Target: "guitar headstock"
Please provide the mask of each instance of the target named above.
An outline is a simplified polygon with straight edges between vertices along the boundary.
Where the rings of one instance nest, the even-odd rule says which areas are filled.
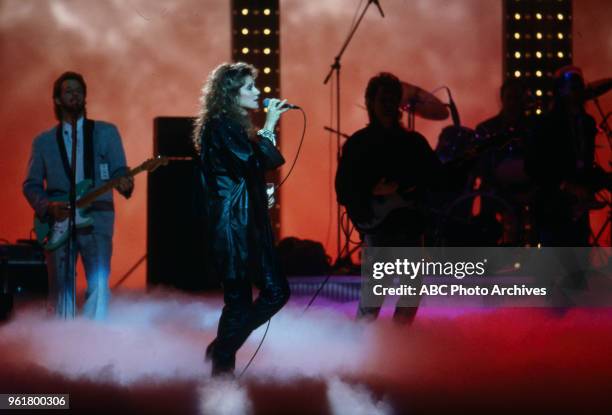
[[[154,171],[155,170],[159,167],[161,166],[165,166],[169,163],[169,159],[167,157],[163,156],[157,156],[157,157],[149,159],[142,163],[140,167],[142,170],[146,170],[150,172]]]

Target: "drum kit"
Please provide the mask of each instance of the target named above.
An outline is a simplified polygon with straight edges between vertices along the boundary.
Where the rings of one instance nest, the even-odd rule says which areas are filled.
[[[435,244],[473,246],[528,246],[538,243],[534,228],[531,200],[533,189],[525,172],[524,157],[521,151],[516,151],[525,139],[515,134],[515,138],[489,150],[495,152],[493,171],[494,181],[507,191],[485,190],[479,189],[477,177],[458,177],[463,186],[446,199],[438,210],[438,220],[430,238]],[[415,116],[428,120],[443,121],[453,116],[454,125],[446,127],[440,135],[436,151],[443,164],[456,162],[474,151],[482,141],[492,140],[490,136],[481,137],[473,130],[459,125],[459,117],[449,92],[450,103],[445,103],[431,93],[415,85],[402,81],[403,93],[400,107],[407,115],[407,126],[409,130],[415,130]],[[592,82],[586,86],[585,99],[595,99],[612,89],[612,80],[608,78]],[[515,192],[506,189],[520,189]]]

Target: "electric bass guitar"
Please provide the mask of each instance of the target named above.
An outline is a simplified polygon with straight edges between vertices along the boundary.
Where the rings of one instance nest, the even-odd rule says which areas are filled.
[[[147,160],[137,167],[129,171],[126,175],[112,179],[100,187],[94,190],[89,191],[92,186],[92,180],[88,179],[83,180],[76,184],[76,201],[75,224],[77,228],[83,228],[93,225],[93,220],[85,211],[90,204],[101,195],[109,191],[118,185],[119,181],[124,177],[132,177],[144,171],[153,171],[160,166],[168,164],[168,157],[157,156],[158,157]],[[35,214],[34,221],[34,228],[37,239],[44,249],[48,251],[52,251],[63,245],[69,237],[69,219],[67,218],[61,221],[46,221],[39,219]],[[49,198],[50,201],[65,202],[69,202],[69,195],[60,196]]]

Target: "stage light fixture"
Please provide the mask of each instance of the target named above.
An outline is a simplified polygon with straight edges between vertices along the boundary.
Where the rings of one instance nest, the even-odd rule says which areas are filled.
[[[231,7],[232,61],[245,61],[258,69],[261,75],[257,83],[262,92],[261,98],[276,96],[281,97],[280,78],[280,23],[279,0],[230,0]],[[278,239],[280,235],[280,212],[277,204],[269,210],[274,231]],[[253,123],[256,125],[264,125],[266,116],[265,109],[252,113]],[[268,181],[278,184],[280,180],[280,172],[274,171],[267,176]],[[277,135],[277,144],[282,142],[282,134],[278,130]]]
[[[504,78],[520,78],[537,99],[537,106],[542,114],[547,107],[551,99],[548,93],[553,85],[553,74],[559,67],[570,64],[572,60],[572,45],[571,41],[572,25],[572,0],[502,0],[503,38],[504,42],[502,74]]]

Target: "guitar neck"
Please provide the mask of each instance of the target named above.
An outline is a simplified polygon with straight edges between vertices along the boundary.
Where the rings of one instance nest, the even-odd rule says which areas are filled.
[[[102,186],[90,192],[78,200],[76,204],[78,208],[82,208],[87,206],[93,202],[97,198],[101,195],[111,190],[117,185],[122,178],[127,177],[132,177],[136,175],[145,170],[145,169],[142,165],[130,170],[127,174],[122,176],[114,178],[106,183]]]

